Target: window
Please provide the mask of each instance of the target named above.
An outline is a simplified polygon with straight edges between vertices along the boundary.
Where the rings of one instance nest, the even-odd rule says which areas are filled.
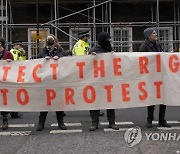
[[[132,52],[132,28],[112,28],[112,40],[113,46],[115,50],[115,51],[122,52]]]
[[[91,30],[88,28],[70,28],[69,32],[70,36],[71,36],[73,37],[69,37],[69,41],[70,45],[69,46],[69,50],[73,50],[72,49],[74,45],[77,41],[78,39],[78,33],[82,32],[83,31],[89,31],[89,34],[91,34]],[[89,42],[91,42],[91,38],[89,38]],[[73,39],[76,38],[77,40]]]
[[[42,50],[45,44],[45,42],[46,38],[49,33],[49,29],[39,29],[39,38],[37,35],[37,29],[29,28],[28,31],[28,52],[29,50],[28,55],[28,59],[32,59],[36,58],[38,53],[37,52],[37,39],[39,39],[39,45],[40,51]]]
[[[169,52],[173,50],[173,38],[172,27],[160,27],[159,30],[159,40],[161,44],[163,49],[165,52]]]

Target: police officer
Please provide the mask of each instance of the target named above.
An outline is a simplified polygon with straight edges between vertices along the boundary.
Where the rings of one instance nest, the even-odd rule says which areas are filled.
[[[146,28],[144,31],[145,40],[141,45],[139,49],[140,52],[163,52],[163,50],[161,46],[157,41],[158,37],[157,39],[157,33],[155,29],[153,28]],[[165,119],[165,117],[166,105],[160,105],[159,110],[159,125],[165,127],[171,127],[167,122]],[[151,128],[152,126],[152,122],[154,118],[154,111],[155,105],[151,106],[148,106],[148,114],[146,126],[147,128]]]
[[[10,51],[12,54],[14,58],[14,60],[26,60],[26,52],[23,48],[22,45],[22,41],[18,40],[15,40],[13,43],[13,47]],[[14,112],[10,112],[11,117],[14,119],[20,118],[24,115],[22,113]]]
[[[112,52],[114,51],[111,45],[110,40],[111,39],[110,35],[106,32],[101,32],[98,36],[98,42],[97,46],[96,46],[89,51],[89,55],[90,54],[94,55],[102,53]],[[98,129],[99,117],[100,110],[90,110],[90,114],[92,119],[92,124],[90,128],[90,131],[94,131],[94,130]],[[113,109],[107,109],[107,118],[109,122],[109,128],[111,128],[115,130],[118,130],[119,128],[115,123],[115,110]]]
[[[89,31],[84,31],[80,33],[79,34],[79,39],[74,46],[72,51],[72,55],[77,56],[83,55],[87,55],[89,50],[89,45],[88,40],[90,36]]]
[[[26,52],[23,48],[22,46],[22,42],[23,41],[17,40],[13,42],[13,48],[9,51],[13,54],[14,60],[26,60]]]
[[[48,60],[52,58],[52,59],[57,60],[61,57],[66,56],[67,56],[67,52],[65,52],[63,48],[62,48],[58,42],[57,38],[54,35],[50,34],[49,36],[48,34],[46,41],[45,46],[42,51],[42,52],[39,53],[37,57],[40,58],[44,58]],[[66,130],[66,127],[63,120],[64,115],[64,111],[56,111],[56,116],[58,123],[59,128],[63,129],[61,130]],[[42,131],[44,128],[44,126],[47,114],[49,113],[47,112],[40,112],[39,121],[38,125],[36,130],[38,131]]]

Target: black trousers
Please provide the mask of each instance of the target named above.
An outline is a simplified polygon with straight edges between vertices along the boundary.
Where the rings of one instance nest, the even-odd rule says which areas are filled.
[[[90,115],[91,117],[93,122],[99,122],[99,116],[100,110],[90,110]],[[115,110],[113,109],[107,109],[107,118],[109,122],[115,122]]]
[[[18,116],[18,112],[3,112],[5,111],[1,112],[1,115],[5,118],[7,118],[9,113],[10,113],[11,117],[17,117]]]
[[[164,121],[165,119],[165,117],[166,105],[160,105],[159,108],[159,121]],[[155,105],[151,106],[148,106],[148,115],[147,119],[151,121],[155,120],[154,119],[154,111]]]
[[[64,111],[56,111],[56,116],[58,117],[62,117],[62,119],[64,115]],[[40,117],[45,118],[46,118],[46,117],[48,113],[49,112],[40,112]]]
[[[18,112],[10,112],[11,117],[17,117],[18,116]]]
[[[7,119],[8,115],[9,112],[3,112],[5,111],[1,112],[1,114],[3,117],[3,119]]]

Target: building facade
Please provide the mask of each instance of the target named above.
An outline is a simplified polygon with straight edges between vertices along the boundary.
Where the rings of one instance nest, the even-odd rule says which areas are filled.
[[[161,43],[165,52],[176,51],[180,51],[180,0],[109,0],[105,1],[99,0],[72,0],[68,1],[60,0],[30,0],[26,1],[20,0],[1,0],[1,28],[0,30],[1,36],[5,37],[9,48],[14,40],[22,40],[28,52],[28,58],[31,59],[35,58],[39,51],[43,48],[45,39],[48,34],[51,33],[57,36],[63,47],[67,50],[71,50],[78,37],[78,33],[84,30],[88,30],[91,35],[90,41],[90,45],[93,46],[97,43],[97,36],[99,32],[106,31],[110,33],[112,37],[112,43],[116,51],[121,52],[129,52],[138,51],[140,45],[144,39],[143,30],[148,27],[156,27],[159,36],[159,40]]]

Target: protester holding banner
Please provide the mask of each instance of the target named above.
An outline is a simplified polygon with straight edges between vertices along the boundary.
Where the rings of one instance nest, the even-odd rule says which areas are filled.
[[[157,33],[154,28],[146,28],[144,31],[145,40],[141,45],[139,51],[142,52],[163,52],[163,50],[160,44],[161,43],[158,43]],[[159,125],[165,127],[171,127],[167,122],[165,119],[165,117],[166,105],[160,105],[159,110]],[[147,125],[146,123],[147,128],[152,128],[152,122],[154,118],[154,110],[155,106],[154,105],[152,106],[148,106],[148,110]]]
[[[90,50],[89,54],[95,55],[97,54],[110,52],[114,52],[114,51],[111,45],[110,40],[111,39],[110,35],[106,32],[101,32],[98,36],[98,42],[97,46],[96,46]],[[92,126],[90,127],[90,131],[96,131],[94,130],[98,129],[99,117],[100,110],[90,110],[90,114],[92,119]],[[115,123],[115,110],[113,109],[107,109],[107,118],[109,122],[109,128],[111,128],[115,130],[118,130],[119,128]]]
[[[41,51],[38,55],[38,58],[44,58],[48,60],[52,58],[52,59],[57,60],[61,57],[66,56],[67,56],[67,54],[64,50],[60,45],[58,42],[58,40],[54,35],[50,34],[51,35],[48,35],[45,43],[45,47],[43,48],[42,53]],[[48,112],[40,112],[39,121],[37,129],[37,131],[42,131],[44,128],[44,126],[46,118]],[[65,127],[63,119],[64,115],[64,111],[56,111],[56,115],[58,123],[59,128],[64,129],[62,130],[66,130],[66,125]]]
[[[89,51],[89,45],[88,41],[90,37],[90,35],[89,31],[83,31],[78,34],[79,35],[79,39],[74,46],[72,51],[72,55],[77,56],[83,55],[87,55]],[[105,115],[103,114],[105,113],[100,111],[99,115],[101,116]]]
[[[0,38],[0,58],[1,60],[5,60],[9,62],[11,62],[13,60],[13,56],[10,51],[6,50],[5,47],[5,42],[4,38]],[[2,129],[4,130],[8,129],[8,112],[1,112],[1,114],[3,117]]]

